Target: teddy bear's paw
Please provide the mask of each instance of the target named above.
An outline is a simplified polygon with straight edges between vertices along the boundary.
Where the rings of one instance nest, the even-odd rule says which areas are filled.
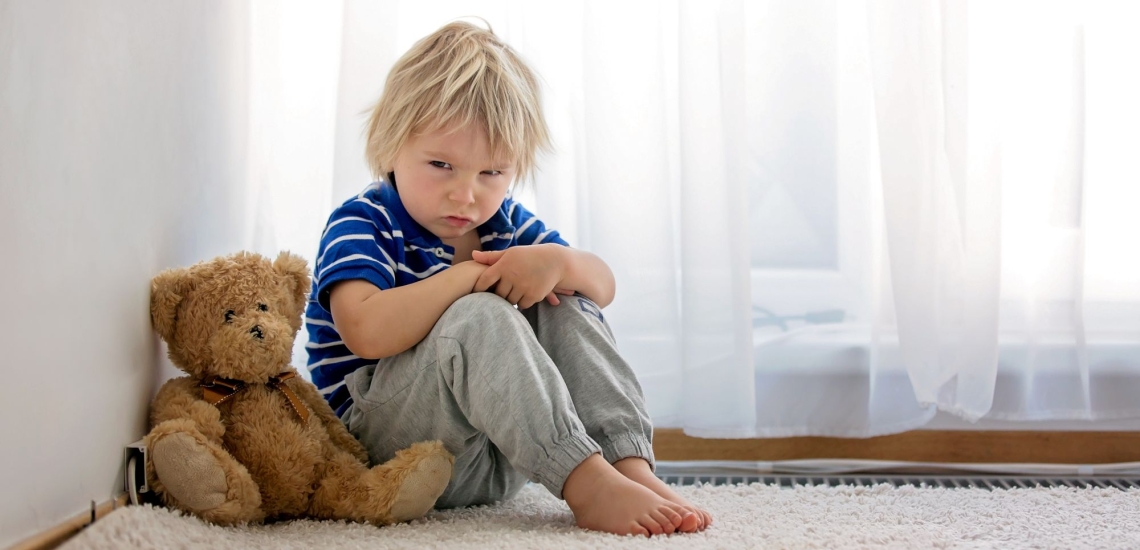
[[[179,504],[190,510],[201,513],[217,508],[226,502],[228,487],[224,470],[210,451],[188,434],[184,433],[176,433],[165,436],[153,443],[149,451],[155,472],[169,495],[176,499]]]
[[[405,476],[389,513],[394,522],[403,522],[422,517],[431,509],[448,484],[451,476],[453,460],[448,454],[432,454],[421,458],[412,471]]]

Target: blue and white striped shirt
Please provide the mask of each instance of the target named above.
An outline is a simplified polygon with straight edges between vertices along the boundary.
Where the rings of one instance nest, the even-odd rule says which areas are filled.
[[[385,182],[377,182],[336,208],[329,218],[320,245],[314,269],[312,291],[305,316],[309,340],[307,344],[308,366],[312,379],[339,416],[352,403],[343,378],[360,367],[375,363],[375,359],[361,358],[350,352],[335,329],[329,309],[329,291],[335,283],[346,280],[363,279],[383,290],[416,282],[450,267],[454,249],[414,221],[405,209],[395,188]],[[569,246],[556,231],[547,229],[541,221],[519,203],[507,197],[498,211],[477,230],[483,251],[503,250],[512,246],[551,243]]]

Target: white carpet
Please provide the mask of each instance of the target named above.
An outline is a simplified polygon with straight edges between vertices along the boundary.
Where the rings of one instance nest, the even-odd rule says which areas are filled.
[[[64,546],[65,550],[141,548],[361,549],[410,548],[754,548],[1140,548],[1140,494],[1139,490],[1055,488],[997,490],[896,487],[807,486],[790,489],[758,485],[682,487],[679,492],[713,512],[717,523],[705,533],[644,538],[620,537],[577,529],[567,507],[539,486],[528,485],[519,496],[502,505],[431,513],[430,517],[412,523],[383,528],[337,522],[300,521],[239,528],[220,528],[159,508],[138,505],[121,509],[90,526]]]

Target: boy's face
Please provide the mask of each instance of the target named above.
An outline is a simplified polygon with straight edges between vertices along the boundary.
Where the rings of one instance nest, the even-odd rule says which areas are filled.
[[[413,136],[399,151],[393,167],[400,197],[405,208],[415,221],[441,239],[454,239],[472,231],[492,217],[501,205],[515,174],[513,163],[492,158],[488,138],[479,126],[467,126],[458,129],[446,128],[432,133]]]

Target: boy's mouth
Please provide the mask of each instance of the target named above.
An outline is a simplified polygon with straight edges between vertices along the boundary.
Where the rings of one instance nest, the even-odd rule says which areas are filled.
[[[446,222],[450,225],[454,227],[464,227],[472,223],[472,220],[466,218],[454,216],[448,216],[444,218]]]

